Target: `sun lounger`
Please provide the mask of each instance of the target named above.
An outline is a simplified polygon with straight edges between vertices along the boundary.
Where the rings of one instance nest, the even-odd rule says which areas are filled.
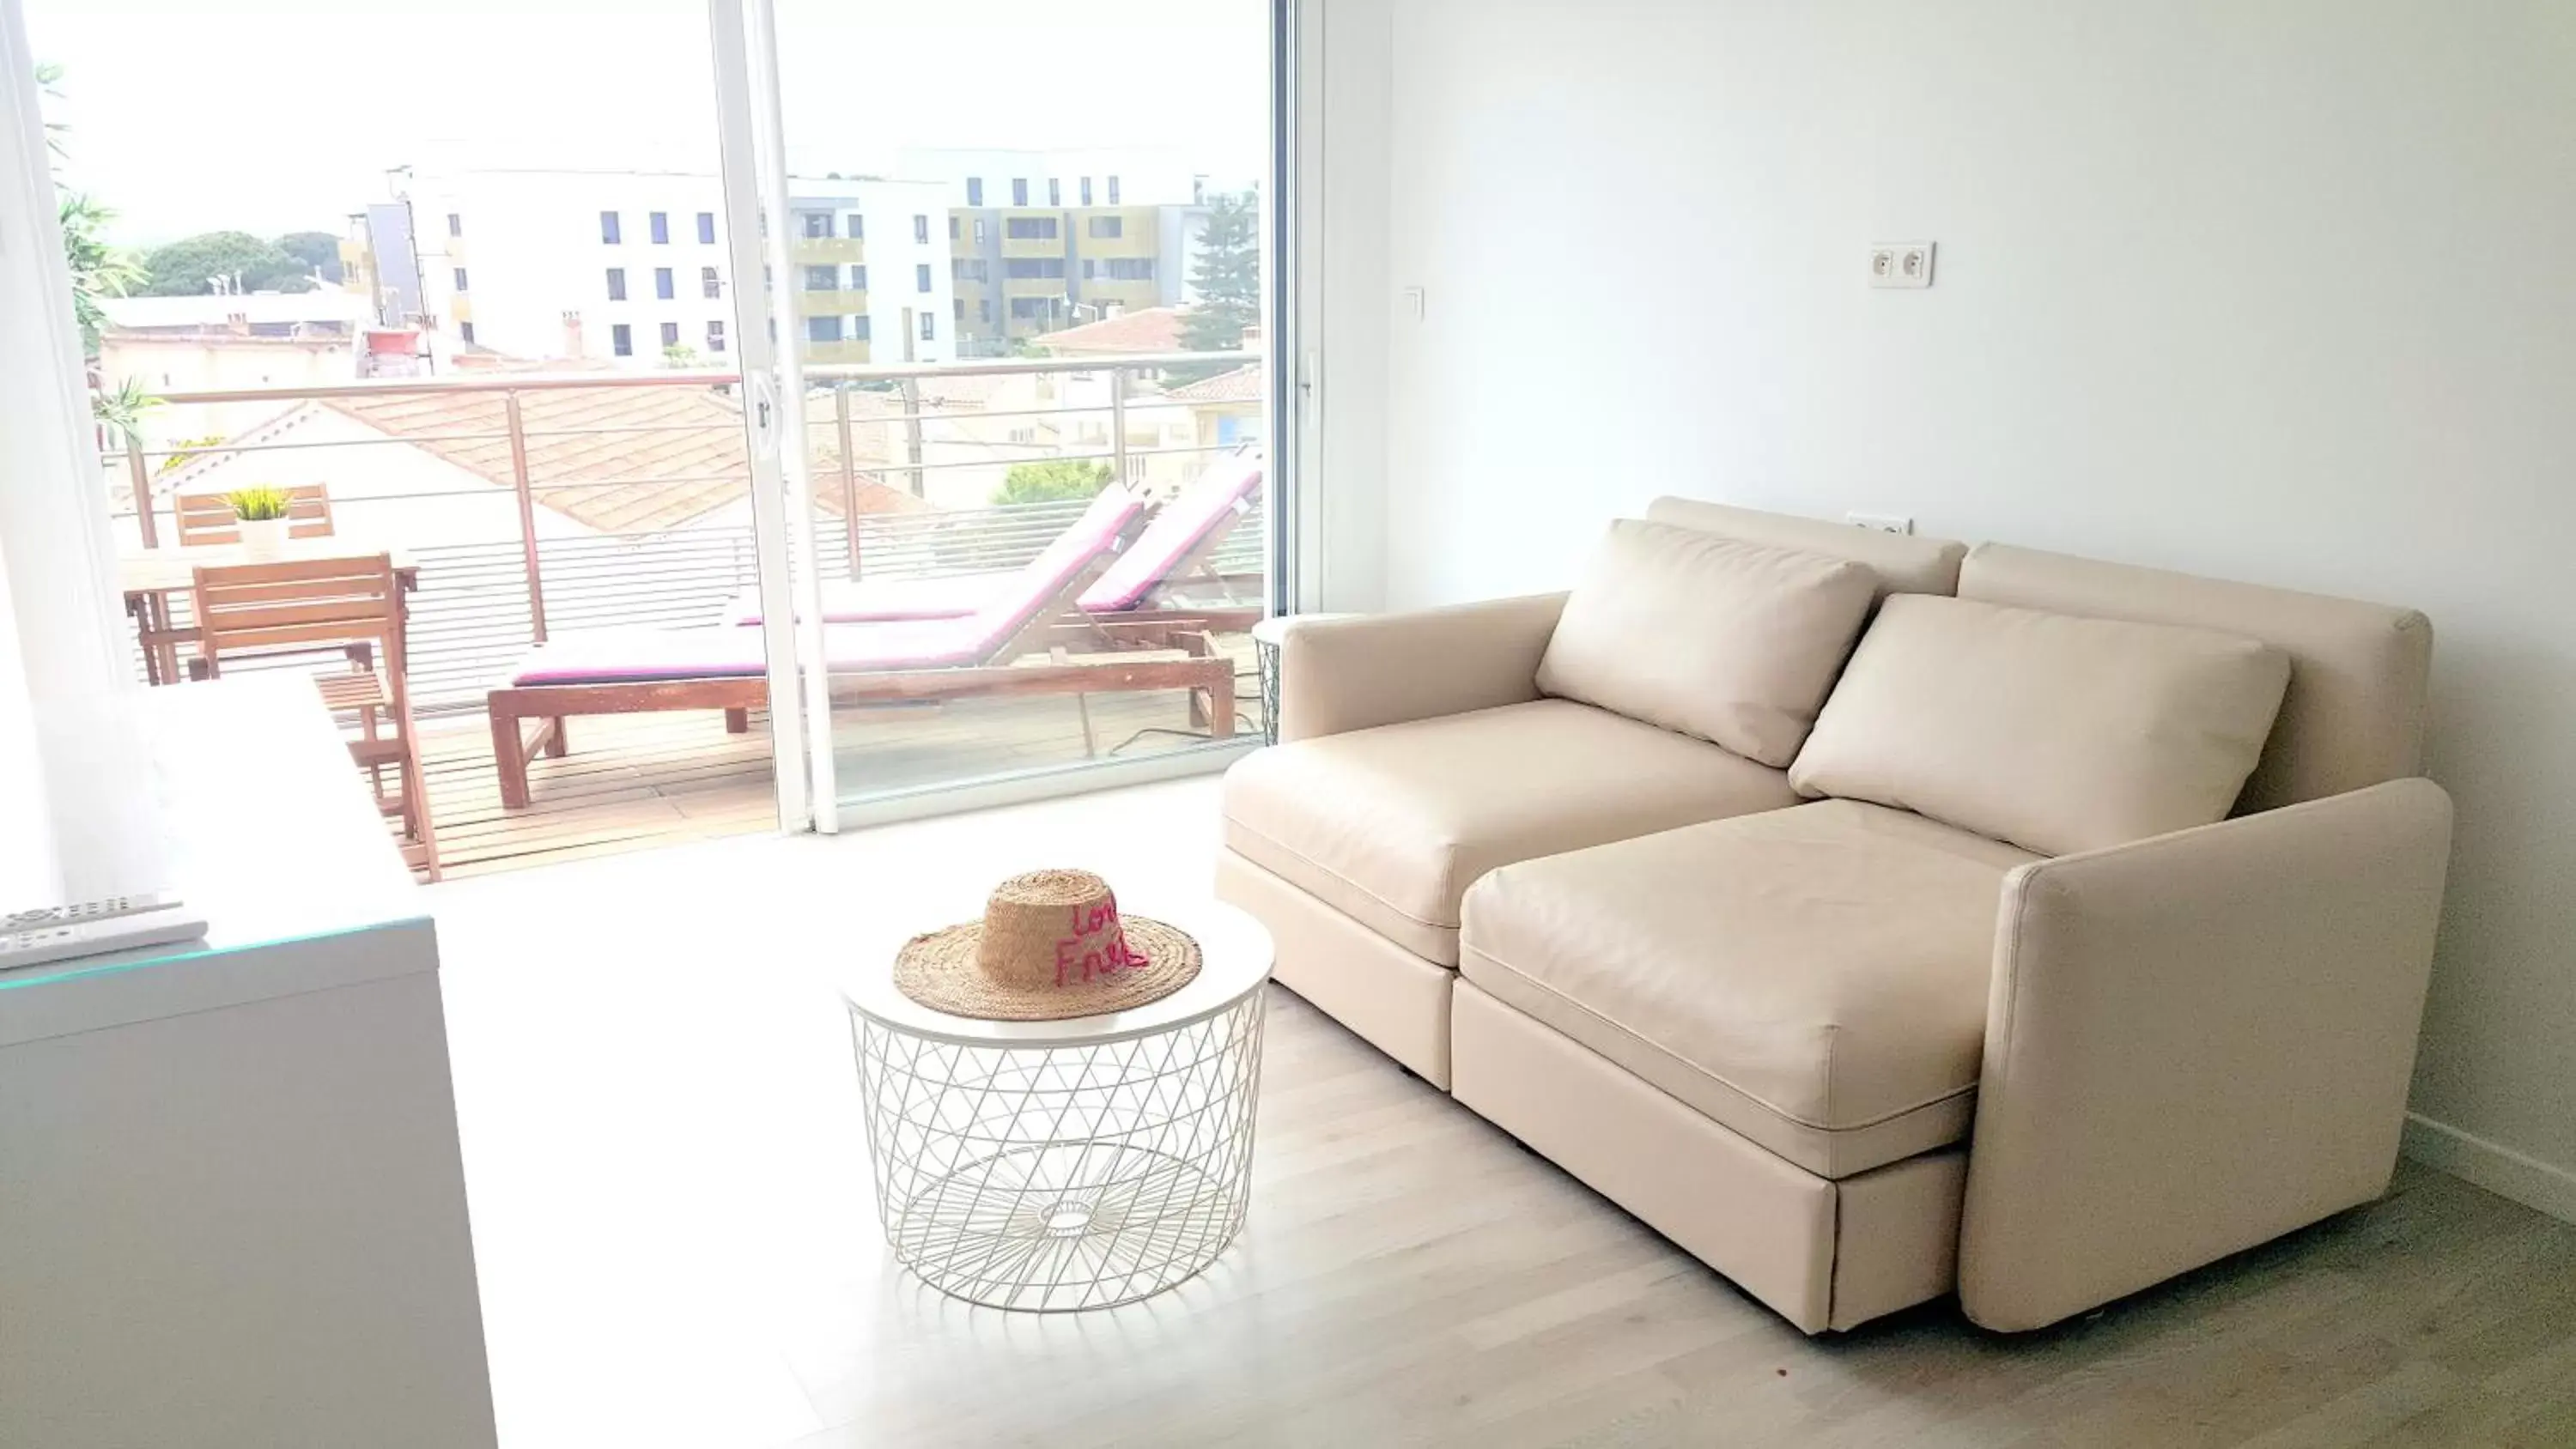
[[[1246,628],[1265,612],[1258,606],[1179,606],[1167,597],[1214,554],[1253,505],[1266,475],[1261,455],[1247,452],[1221,459],[1159,509],[1141,533],[1076,600],[1076,608],[1091,620],[1112,622],[1207,620],[1213,628]],[[820,590],[826,623],[894,622],[953,618],[974,614],[1015,583],[1025,569],[934,578],[825,580]],[[736,602],[728,617],[743,624],[760,622],[758,595],[752,592]]]
[[[1075,662],[1061,646],[1047,649],[1054,625],[1105,569],[1142,520],[1143,503],[1123,488],[1113,487],[1027,568],[1011,576],[1017,585],[972,614],[945,619],[833,624],[824,629],[824,660],[835,700],[858,702],[955,698],[977,695],[1187,688],[1192,692],[1192,718],[1220,737],[1232,734],[1234,666],[1198,636],[1179,659]],[[504,805],[515,808],[528,803],[527,767],[537,754],[565,754],[566,717],[689,709],[723,710],[730,730],[747,729],[749,709],[767,704],[767,671],[762,631],[721,624],[697,628],[612,630],[564,637],[538,646],[486,700]],[[1038,664],[1014,662],[1041,649],[1049,656]],[[527,720],[539,721],[532,736],[522,729]]]

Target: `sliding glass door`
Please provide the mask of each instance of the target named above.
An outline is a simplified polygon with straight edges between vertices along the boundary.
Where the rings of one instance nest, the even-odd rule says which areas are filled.
[[[999,0],[710,0],[728,214],[741,286],[736,301],[764,581],[760,596],[782,752],[781,801],[831,830],[839,817],[870,818],[1210,767],[1260,732],[1249,630],[1270,609],[1275,505],[1272,222],[1278,203],[1273,0],[1107,0],[1077,8]]]

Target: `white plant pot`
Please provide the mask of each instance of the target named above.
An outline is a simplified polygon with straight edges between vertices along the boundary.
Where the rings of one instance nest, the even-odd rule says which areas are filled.
[[[278,559],[284,554],[290,536],[291,520],[284,518],[238,521],[238,528],[243,556],[256,560]]]

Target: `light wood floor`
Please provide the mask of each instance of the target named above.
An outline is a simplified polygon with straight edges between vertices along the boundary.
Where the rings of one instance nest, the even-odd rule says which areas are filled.
[[[1125,1310],[1041,1318],[964,1307],[917,1285],[889,1264],[875,1228],[839,981],[883,966],[900,934],[970,913],[992,878],[1036,864],[1083,863],[1105,871],[1132,909],[1204,887],[1215,844],[1213,782],[1194,781],[820,839],[733,840],[434,886],[484,1309],[507,1446],[1315,1445],[2206,1446],[2576,1445],[2576,1230],[2427,1169],[2404,1168],[2391,1198],[2052,1331],[2009,1338],[1979,1332],[1939,1303],[1837,1338],[1808,1339],[1648,1230],[1286,994],[1274,989],[1251,1223],[1213,1272]]]
[[[531,805],[518,811],[502,808],[487,723],[480,714],[426,723],[424,769],[445,873],[460,878],[702,839],[766,831],[775,825],[766,713],[755,711],[748,734],[727,734],[717,713],[701,711],[573,719],[569,754],[531,764]],[[1088,699],[1092,737],[1086,742],[1081,705],[1071,696],[976,699],[891,708],[838,710],[835,716],[836,750],[844,791],[893,792],[1110,757],[1133,758],[1196,745],[1181,691],[1099,694]],[[1259,730],[1258,709],[1247,699],[1237,717],[1238,732]],[[1246,653],[1240,694],[1254,694]]]

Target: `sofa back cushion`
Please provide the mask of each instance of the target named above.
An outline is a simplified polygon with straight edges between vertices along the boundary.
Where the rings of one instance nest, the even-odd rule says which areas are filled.
[[[2277,725],[2236,806],[2241,813],[2319,798],[2421,773],[2433,631],[2426,617],[2415,610],[1983,543],[1970,554],[1960,577],[1960,596],[2065,613],[2213,629],[2265,641],[2290,656],[2290,678]]]
[[[2212,631],[2066,615],[1949,598],[1902,596],[1889,598],[1849,663],[1789,775],[1801,795],[1852,798],[1908,810],[2046,855],[2088,851],[2224,818],[2262,750],[2289,677],[2287,656],[2267,643]]]
[[[1906,593],[1952,594],[1956,592],[1961,564],[1969,549],[1964,543],[1907,534],[1901,535],[1842,523],[1731,506],[1694,499],[1666,496],[1651,501],[1646,515],[1649,521],[1706,532],[1755,544],[1819,553],[1860,563],[1877,575],[1877,594]]]
[[[1618,520],[1596,550],[1569,598],[1538,669],[1539,691],[1704,739],[1776,769],[1795,758],[1871,605],[1874,575],[1856,563],[1635,520]]]

